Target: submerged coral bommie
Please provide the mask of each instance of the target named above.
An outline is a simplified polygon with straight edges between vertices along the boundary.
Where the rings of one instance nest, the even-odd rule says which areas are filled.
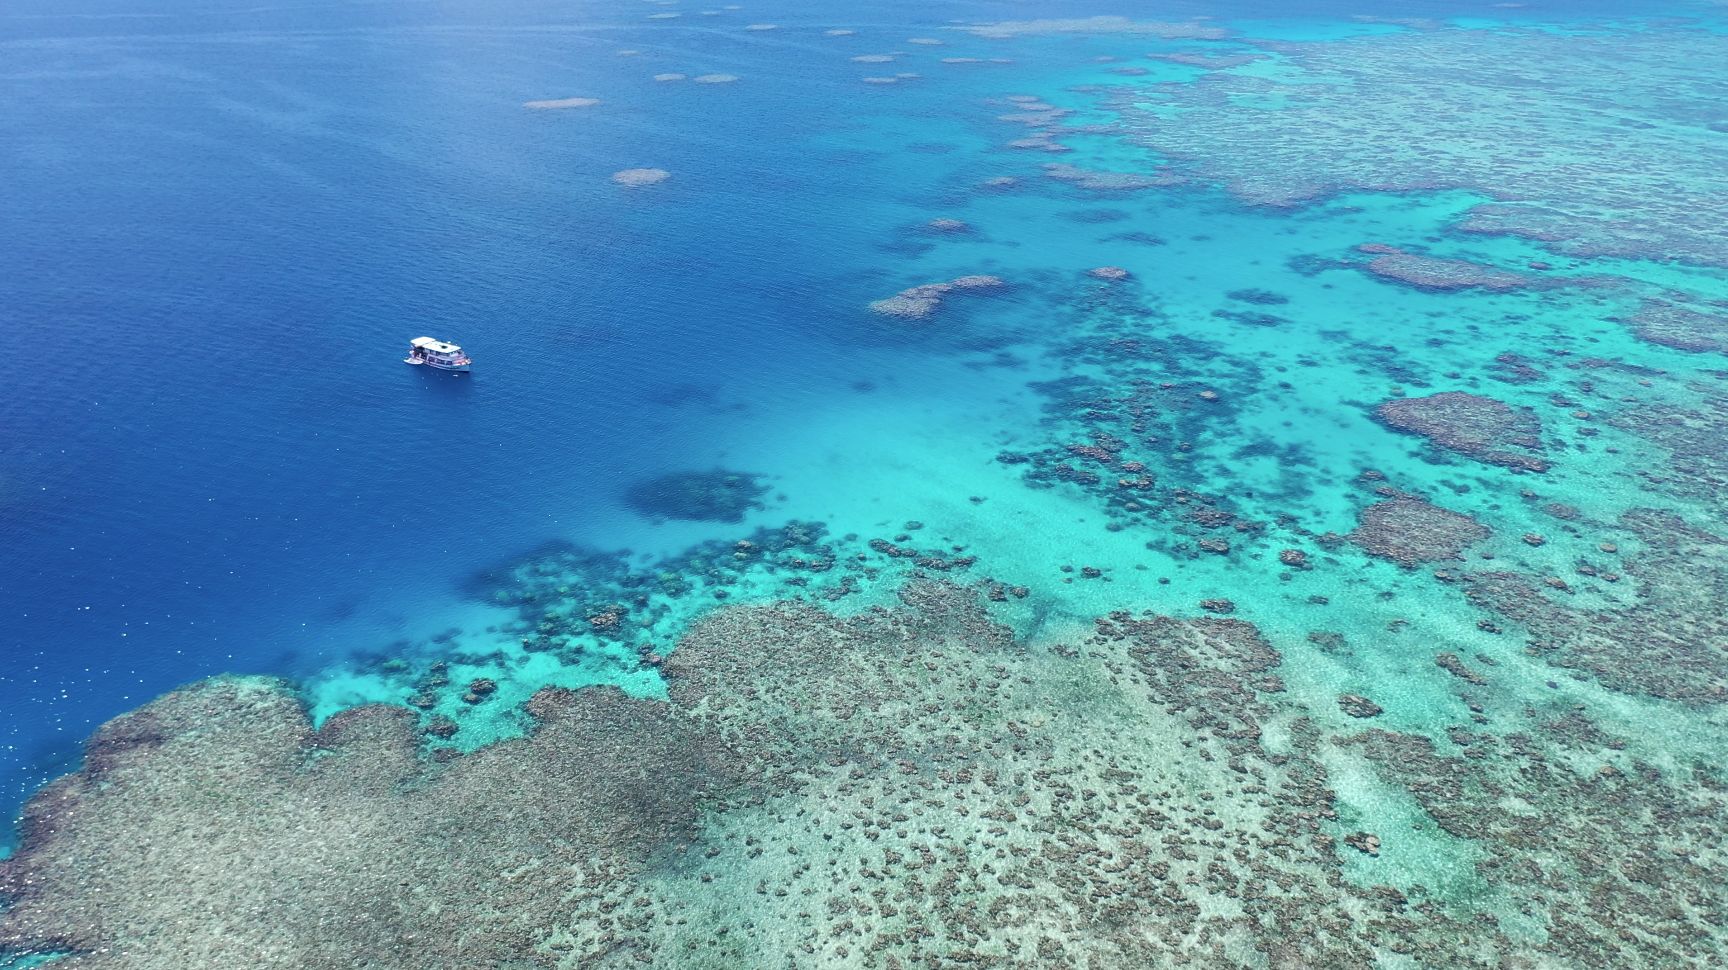
[[[1008,284],[997,276],[979,274],[959,277],[945,283],[924,284],[906,289],[892,297],[872,302],[868,307],[876,314],[910,320],[924,320],[941,308],[947,295],[958,292],[980,292],[1002,289]]]
[[[684,472],[671,474],[640,482],[630,487],[625,495],[626,504],[642,514],[659,518],[723,522],[741,522],[749,511],[765,507],[761,499],[769,490],[755,474],[715,470],[706,472]]]

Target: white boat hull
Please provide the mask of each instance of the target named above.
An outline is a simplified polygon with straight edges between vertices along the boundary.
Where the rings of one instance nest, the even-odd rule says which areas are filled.
[[[436,352],[429,352],[420,346],[421,342],[430,340],[430,338],[420,338],[411,349],[409,355],[404,359],[404,363],[417,366],[424,365],[440,370],[456,373],[466,373],[470,371],[471,361],[467,356],[461,353],[459,346],[438,344]]]

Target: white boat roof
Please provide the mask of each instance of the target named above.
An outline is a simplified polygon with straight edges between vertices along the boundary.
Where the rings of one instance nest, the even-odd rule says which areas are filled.
[[[439,353],[455,353],[460,351],[460,346],[440,341],[434,338],[422,336],[414,339],[410,342],[412,347],[424,349]]]

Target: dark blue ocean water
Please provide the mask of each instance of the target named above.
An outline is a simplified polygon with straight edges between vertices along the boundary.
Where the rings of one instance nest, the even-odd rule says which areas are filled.
[[[1010,84],[1000,75],[897,91],[892,102],[858,86],[859,68],[815,42],[815,27],[852,26],[890,46],[961,21],[1138,12],[1065,2],[768,4],[709,18],[649,21],[650,4],[423,2],[253,4],[212,0],[12,1],[0,15],[0,340],[9,364],[0,418],[0,815],[72,760],[93,725],[178,684],[219,671],[303,672],[378,642],[420,602],[441,602],[475,569],[555,537],[628,548],[655,541],[617,503],[628,482],[678,468],[708,437],[717,387],[768,412],[848,389],[849,323],[884,289],[883,210],[938,186],[920,183],[921,160],[872,149],[871,126],[909,126],[964,142],[979,98]],[[462,342],[479,361],[470,379],[422,372],[399,361],[407,340],[422,333]],[[1149,14],[1171,19],[1197,13],[1291,15],[1288,5],[1171,3]],[[620,190],[609,174],[638,165],[669,169],[673,179],[650,190]],[[739,74],[735,85],[657,84],[665,72]],[[524,100],[599,97],[601,108],[538,113]],[[1401,4],[1397,13],[1489,12],[1490,4]],[[1329,3],[1300,13],[1333,18],[1356,5]],[[783,24],[780,32],[740,32],[751,21]]]

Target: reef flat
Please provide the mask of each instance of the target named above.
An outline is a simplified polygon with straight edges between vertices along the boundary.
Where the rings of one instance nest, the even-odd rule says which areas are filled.
[[[1212,69],[1193,83],[1159,85],[1159,108],[1121,101],[1140,141],[1255,204],[1296,205],[1354,188],[1401,192],[1476,187],[1496,196],[1468,213],[1464,231],[1523,236],[1581,256],[1633,256],[1659,251],[1663,256],[1723,267],[1728,246],[1721,220],[1696,200],[1724,191],[1721,121],[1712,108],[1719,79],[1688,65],[1721,55],[1721,37],[1710,24],[1674,21],[1650,31],[1597,22],[1579,29],[1465,29],[1448,25],[1318,42],[1265,41],[1252,49],[1267,60],[1255,70]],[[1541,146],[1523,153],[1506,147]]]
[[[1064,638],[1029,644],[990,618],[975,590],[927,580],[905,586],[897,606],[844,617],[799,604],[727,608],[698,625],[666,662],[667,700],[631,700],[614,689],[543,689],[527,705],[533,733],[468,754],[424,761],[408,711],[389,705],[350,710],[315,730],[291,692],[267,680],[218,680],[173,693],[103,727],[82,770],[40,793],[26,815],[26,850],[0,867],[0,888],[13,902],[0,922],[0,945],[70,951],[65,967],[629,966],[930,966],[1363,965],[1398,954],[1432,966],[1503,966],[1505,952],[1571,965],[1671,965],[1703,956],[1723,918],[1728,861],[1712,836],[1728,824],[1728,782],[1715,764],[1661,770],[1627,751],[1627,743],[1566,704],[1511,712],[1495,734],[1456,720],[1445,753],[1426,737],[1361,724],[1364,710],[1307,709],[1285,690],[1279,653],[1247,622],[1114,613]],[[1420,804],[1433,821],[1366,831],[1340,813],[1331,775],[1361,761],[1376,767]],[[1357,877],[1387,846],[1413,838],[1459,845],[1474,862],[1441,887]],[[1502,688],[1495,668],[1441,661],[1491,705]]]

